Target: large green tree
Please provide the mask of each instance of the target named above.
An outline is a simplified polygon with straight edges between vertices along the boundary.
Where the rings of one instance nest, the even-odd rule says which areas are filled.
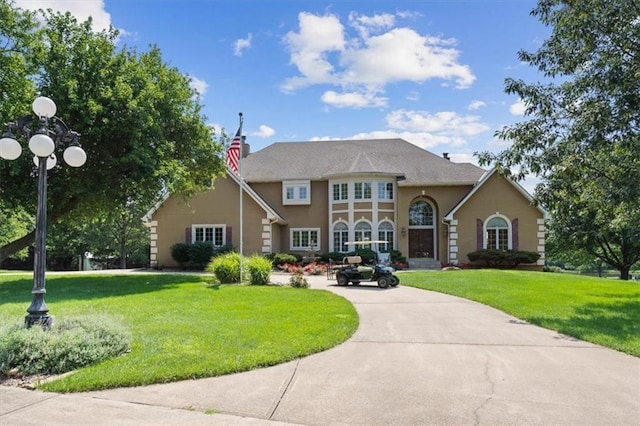
[[[519,95],[526,107],[526,120],[499,130],[497,136],[512,143],[508,149],[497,154],[486,152],[479,154],[481,164],[493,163],[505,170],[517,170],[513,177],[521,178],[530,173],[540,175],[542,183],[536,188],[536,196],[551,212],[550,231],[568,248],[586,251],[618,269],[622,279],[628,279],[630,267],[640,259],[640,56],[640,3],[635,0],[540,0],[531,14],[551,29],[551,33],[536,52],[519,51],[520,60],[537,68],[543,77],[542,82],[528,83],[522,80],[506,79],[506,93]]]
[[[221,144],[207,125],[197,93],[190,86],[189,78],[163,61],[160,50],[152,46],[148,52],[139,53],[127,48],[117,49],[116,42],[118,32],[113,28],[97,33],[91,30],[91,20],[80,23],[70,15],[42,11],[44,22],[39,34],[39,44],[21,57],[37,69],[29,78],[38,92],[53,99],[58,106],[57,115],[82,135],[80,141],[87,154],[87,162],[83,167],[75,169],[62,164],[49,172],[49,221],[53,223],[59,220],[86,220],[117,209],[132,198],[150,206],[163,190],[187,196],[209,187],[213,179],[225,170]],[[35,211],[36,189],[31,156],[24,152],[18,160],[0,162],[0,195],[4,203],[22,206],[29,211]],[[0,261],[33,241],[33,232],[0,248]],[[29,113],[29,101],[12,113],[20,115]]]

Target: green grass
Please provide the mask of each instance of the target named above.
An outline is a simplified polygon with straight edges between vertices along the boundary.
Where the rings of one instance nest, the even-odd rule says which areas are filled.
[[[46,391],[71,392],[140,385],[222,375],[277,364],[330,348],[344,341],[354,333],[358,325],[357,313],[348,301],[327,291],[305,290],[274,286],[247,286],[229,285],[215,286],[205,283],[205,276],[160,274],[128,275],[61,276],[50,274],[47,278],[46,301],[52,316],[60,317],[100,313],[117,317],[132,333],[132,349],[130,353],[80,370],[69,376],[41,385]],[[0,322],[22,321],[31,300],[32,278],[28,275],[0,276]]]
[[[400,273],[401,284],[463,297],[494,307],[533,324],[557,331],[563,334],[608,347],[640,357],[640,284],[632,281],[624,281],[583,276],[536,272],[496,270],[456,270],[446,271]]]

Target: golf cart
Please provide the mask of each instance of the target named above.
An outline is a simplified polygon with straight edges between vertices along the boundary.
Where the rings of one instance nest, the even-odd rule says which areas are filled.
[[[398,277],[393,274],[394,269],[379,262],[377,251],[374,251],[376,254],[373,265],[367,265],[363,264],[362,257],[357,255],[343,257],[342,264],[333,266],[332,271],[334,273],[338,286],[347,286],[350,282],[354,285],[358,285],[362,282],[376,282],[380,288],[394,287],[398,285],[400,281]],[[346,243],[346,245],[361,246],[376,246],[380,243],[388,243],[385,241],[359,241]]]

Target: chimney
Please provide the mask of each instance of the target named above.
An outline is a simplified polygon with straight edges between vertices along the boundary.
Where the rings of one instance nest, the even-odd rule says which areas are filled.
[[[246,136],[242,136],[242,140],[241,149],[242,158],[246,158],[250,153],[250,145],[245,142],[246,140]]]
[[[450,160],[449,153],[445,152],[442,155],[444,159],[449,160]]]

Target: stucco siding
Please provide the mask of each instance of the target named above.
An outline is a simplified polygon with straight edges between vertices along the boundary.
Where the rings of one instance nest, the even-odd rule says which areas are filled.
[[[177,197],[169,197],[156,211],[153,216],[159,230],[157,237],[157,244],[156,265],[171,267],[178,266],[171,256],[171,245],[180,242],[187,242],[188,233],[187,229],[195,224],[202,225],[224,225],[231,228],[231,241],[226,241],[238,249],[240,245],[239,194],[239,186],[231,178],[220,178],[215,181],[215,189],[202,192],[185,201]],[[262,219],[266,217],[265,213],[248,194],[244,192],[243,203],[244,220],[243,227],[243,250],[246,254],[261,253],[263,245],[263,228]]]
[[[481,228],[490,217],[498,216],[508,221],[510,228],[510,248],[529,251],[538,252],[540,244],[538,219],[543,219],[543,213],[533,205],[509,182],[503,177],[496,173],[463,205],[459,208],[454,217],[457,222],[456,228],[458,259],[460,263],[468,262],[467,254],[478,249],[481,244],[484,248],[485,231]],[[517,232],[515,240],[512,235]],[[517,247],[513,247],[514,243],[517,243]]]

